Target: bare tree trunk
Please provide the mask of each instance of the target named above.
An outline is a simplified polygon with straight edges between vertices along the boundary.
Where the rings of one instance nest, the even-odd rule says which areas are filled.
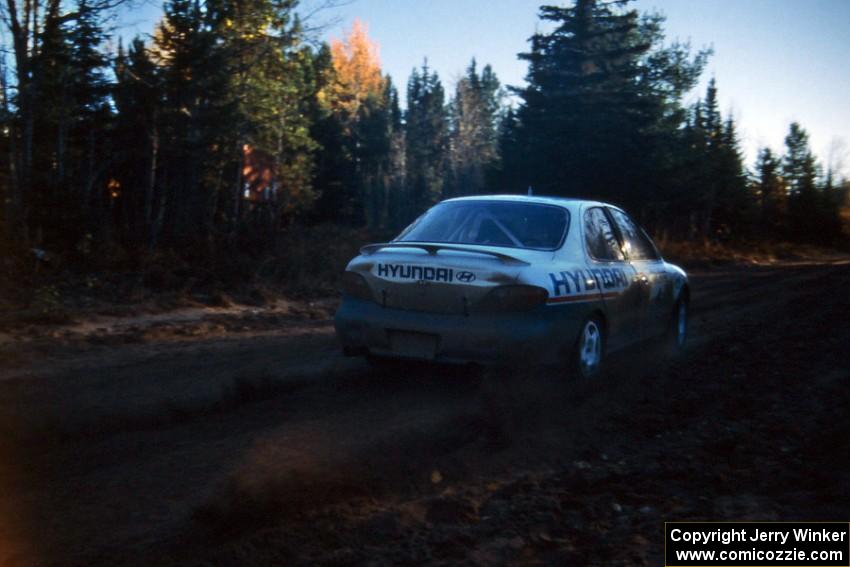
[[[92,198],[91,194],[94,186],[94,174],[93,170],[94,150],[94,135],[92,129],[88,127],[88,133],[86,141],[87,148],[86,157],[86,173],[83,184],[82,205],[84,213],[89,212]],[[95,203],[97,208],[100,203]]]
[[[159,198],[156,202],[156,210],[152,217],[149,233],[148,250],[152,251],[156,248],[164,220],[165,211],[169,202],[167,189],[168,185],[168,180],[166,175],[164,175],[161,184],[162,189]],[[166,167],[166,173],[168,171]]]
[[[222,197],[226,192],[227,185],[225,181],[225,174],[224,167],[219,163],[216,175],[216,180],[213,186],[207,202],[207,208],[204,220],[206,228],[206,240],[208,252],[210,257],[214,256],[216,242],[214,238],[215,218],[216,214],[219,209]]]
[[[23,240],[27,240],[28,222],[28,212],[32,199],[32,175],[34,148],[34,132],[36,105],[36,84],[38,77],[33,75],[33,62],[39,54],[40,41],[45,22],[54,17],[60,24],[73,21],[80,16],[80,10],[62,11],[62,0],[24,0],[20,6],[17,0],[0,0],[0,22],[9,32],[12,42],[12,51],[14,56],[17,97],[16,119],[10,137],[10,172],[13,179],[10,200],[11,224]],[[88,5],[86,9],[99,12],[116,8],[126,0],[97,0]],[[9,87],[4,83],[4,90]]]
[[[701,235],[704,241],[710,236],[711,224],[715,206],[716,194],[716,189],[713,183],[708,195],[708,199],[706,205],[705,212],[701,228]]]
[[[60,120],[57,131],[57,140],[56,144],[57,160],[57,174],[53,185],[60,187],[63,185],[65,174],[65,160],[67,137],[67,122],[63,116]]]
[[[243,173],[245,154],[240,135],[240,139],[237,142],[237,150],[239,158],[234,181],[233,194],[234,201],[233,208],[233,214],[234,226],[238,227],[241,215],[241,205],[243,186]]]
[[[3,20],[10,32],[15,60],[18,98],[17,114],[21,137],[21,148],[13,143],[15,154],[10,162],[16,165],[12,212],[15,218],[11,224],[19,229],[22,240],[27,240],[27,213],[29,194],[31,190],[31,178],[33,147],[34,113],[34,93],[31,75],[31,62],[36,53],[37,46],[39,5],[38,0],[25,0],[20,10],[15,0],[6,0]],[[58,8],[58,0],[51,0],[51,8]],[[12,138],[16,137],[13,131]]]
[[[153,209],[153,199],[156,180],[156,174],[159,146],[159,139],[157,121],[157,113],[155,109],[152,118],[152,129],[149,137],[150,141],[149,148],[149,164],[145,186],[144,203],[144,223],[146,228],[150,230],[152,221]]]
[[[8,205],[6,209],[6,227],[11,240],[18,229],[20,202],[17,156],[17,130],[15,126],[9,104],[8,87],[6,72],[6,67],[4,59],[0,58],[0,96],[2,96],[2,110],[7,124],[8,146],[9,189],[8,200]]]
[[[184,167],[186,174],[181,176],[184,182],[180,193],[174,195],[173,210],[179,213],[177,217],[178,221],[173,226],[179,239],[196,238],[203,229],[198,221],[201,217],[200,210],[203,204],[203,197],[200,193],[203,185],[201,181],[201,169],[203,165],[202,157],[203,153],[201,139],[202,134],[199,124],[199,110],[201,101],[197,97],[192,101],[187,136],[187,147],[189,156]]]

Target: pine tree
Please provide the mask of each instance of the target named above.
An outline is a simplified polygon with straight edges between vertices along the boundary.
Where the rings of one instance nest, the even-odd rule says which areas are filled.
[[[382,223],[380,227],[400,228],[401,222],[399,211],[403,210],[402,202],[404,197],[406,174],[406,142],[398,91],[389,79],[386,91],[386,101],[388,112],[390,139],[390,152],[388,157],[385,188],[386,194],[384,210],[381,215]]]
[[[768,235],[777,236],[780,232],[783,222],[785,195],[785,189],[780,175],[781,169],[780,161],[769,148],[765,147],[759,151],[755,167],[756,171],[755,186],[760,206],[760,224],[763,232]]]
[[[75,175],[75,184],[78,188],[83,208],[94,206],[95,222],[102,227],[110,224],[99,222],[106,211],[109,195],[105,189],[107,182],[104,176],[105,170],[109,163],[109,126],[112,119],[110,105],[110,86],[105,74],[108,68],[108,58],[99,50],[107,38],[98,19],[98,13],[91,8],[90,0],[78,0],[77,9],[79,15],[69,33],[69,39],[72,46],[69,65],[71,74],[70,95],[74,111],[75,124],[71,131],[73,143],[77,150],[74,160],[78,165]]]
[[[73,152],[70,136],[77,114],[72,98],[73,70],[71,66],[71,55],[72,47],[67,26],[63,24],[57,11],[45,15],[45,25],[40,49],[32,61],[33,79],[29,89],[34,105],[41,110],[33,118],[31,157],[33,167],[30,175],[29,200],[29,221],[31,226],[51,243],[59,239],[59,233],[71,230],[63,236],[69,240],[76,240],[80,232],[79,212],[82,207],[78,195],[71,195],[68,187],[69,165],[74,161],[69,153]]]
[[[850,189],[850,183],[846,177],[842,177],[845,143],[837,138],[832,141],[827,158],[828,162],[826,173],[822,188],[824,208],[830,218],[830,230],[833,234],[832,241],[839,242],[842,238],[845,223],[842,219],[842,209],[850,205],[848,189]]]
[[[237,223],[244,217],[243,198],[242,160],[245,151],[261,152],[271,158],[273,180],[266,197],[252,206],[253,216],[262,219],[264,226],[272,227],[284,217],[289,217],[308,208],[315,198],[311,182],[315,142],[310,135],[310,125],[307,118],[310,102],[316,95],[312,53],[302,42],[303,31],[295,10],[297,0],[218,0],[210,5],[214,33],[221,38],[219,47],[229,81],[227,98],[234,111],[235,135],[229,144],[236,167],[236,174],[231,193],[234,217]]]
[[[707,51],[690,57],[688,45],[674,44],[663,48],[662,17],[656,16],[640,17],[637,11],[621,9],[625,2],[601,2],[594,0],[576,0],[574,5],[566,7],[544,6],[540,9],[541,18],[555,27],[552,32],[532,36],[530,51],[519,56],[529,62],[528,87],[516,91],[523,100],[518,114],[522,125],[519,146],[525,149],[523,168],[528,181],[542,191],[555,194],[595,196],[633,203],[643,203],[662,185],[669,155],[675,150],[670,141],[675,138],[682,114],[679,105],[680,96],[694,85],[706,61]]]
[[[708,138],[705,131],[703,100],[697,100],[687,111],[685,122],[680,135],[675,136],[674,140],[678,142],[680,146],[671,153],[673,165],[669,180],[674,187],[664,196],[666,203],[664,212],[668,219],[665,236],[676,235],[692,240],[702,235],[704,231],[704,223],[701,219],[711,179],[710,164],[706,158]]]
[[[330,136],[326,141],[342,155],[331,160],[335,162],[333,169],[320,172],[322,196],[319,202],[319,217],[357,224],[383,225],[386,220],[387,192],[386,177],[393,133],[391,107],[394,90],[389,79],[382,74],[376,46],[368,37],[366,26],[357,19],[345,40],[332,42],[330,49],[332,68],[328,70],[328,78],[319,95],[329,114],[330,119],[335,122],[324,129],[325,134]]]
[[[161,69],[163,100],[161,138],[162,164],[161,178],[166,190],[163,196],[162,219],[157,221],[156,240],[161,236],[170,245],[194,245],[212,235],[211,217],[219,205],[218,199],[226,200],[226,179],[233,179],[241,169],[237,151],[235,107],[230,86],[231,79],[220,37],[216,34],[216,22],[208,7],[195,0],[169,0],[165,6],[165,15],[155,34],[152,56]],[[229,204],[238,203],[237,196],[230,194]],[[212,187],[205,183],[205,178],[217,180]]]
[[[444,90],[436,72],[431,72],[425,61],[420,71],[414,68],[407,85],[407,110],[405,116],[406,154],[406,207],[401,213],[401,217],[408,222],[427,208],[442,198],[448,154],[448,116],[446,107]]]
[[[33,75],[29,86],[33,104],[40,110],[34,116],[30,151],[32,168],[29,178],[29,222],[38,238],[59,246],[76,243],[84,233],[106,237],[109,224],[104,218],[109,208],[105,171],[110,161],[110,130],[111,118],[109,83],[104,75],[108,62],[101,49],[106,37],[101,28],[100,13],[90,5],[88,0],[80,0],[74,7],[74,19],[60,13],[58,5],[50,4],[44,19],[44,28],[39,49],[31,61]]]
[[[723,126],[723,122],[721,114],[719,110],[718,91],[715,78],[711,78],[706,89],[706,94],[702,104],[702,117],[703,121],[701,127],[707,138],[707,146],[711,148],[719,148],[722,146]]]
[[[397,90],[387,76],[380,98],[370,99],[367,103],[368,110],[360,123],[359,176],[362,186],[361,194],[365,204],[366,220],[371,227],[378,228],[384,227],[391,221],[389,207],[392,193],[400,190],[400,177],[403,173],[402,143],[401,139],[403,135]]]
[[[749,190],[746,171],[734,121],[730,115],[723,123],[717,148],[717,166],[715,172],[717,187],[717,223],[723,237],[737,239],[748,236],[756,217],[755,202]]]
[[[316,157],[314,183],[317,193],[317,198],[310,216],[314,222],[349,222],[360,217],[360,206],[357,200],[357,188],[353,181],[355,177],[353,156],[350,150],[350,138],[347,134],[345,126],[333,109],[328,94],[336,80],[330,48],[327,44],[323,44],[316,54],[314,60],[314,65],[317,81],[317,99],[311,110],[311,135],[320,147]]]
[[[783,177],[787,183],[789,227],[794,237],[803,239],[810,238],[815,234],[818,226],[818,216],[819,211],[817,189],[817,164],[810,148],[808,134],[796,121],[789,126],[789,132],[785,139],[786,153],[783,159]]]
[[[447,193],[453,195],[476,194],[486,191],[486,181],[499,158],[499,139],[498,132],[501,104],[501,91],[499,82],[490,65],[486,65],[479,76],[474,58],[466,71],[465,76],[458,81],[454,98],[450,104],[450,177],[447,182]]]
[[[523,173],[524,161],[523,152],[519,141],[521,124],[514,108],[511,104],[503,114],[498,124],[498,152],[499,158],[490,175],[489,185],[498,193],[514,193],[521,192],[526,188],[521,185],[528,180]]]
[[[668,215],[680,219],[675,230],[692,238],[741,238],[747,236],[756,218],[755,202],[750,191],[734,120],[731,116],[724,119],[719,109],[716,80],[712,79],[708,84],[704,99],[697,101],[689,110],[684,127],[680,133],[673,133],[674,139],[681,142],[679,148],[672,154],[674,163],[670,179],[677,187],[667,191],[668,199],[676,204],[667,211]],[[687,218],[687,228],[682,220]]]
[[[154,246],[161,221],[164,202],[164,188],[158,183],[161,157],[160,146],[161,119],[163,103],[160,94],[162,90],[162,78],[160,70],[151,59],[148,49],[140,38],[134,38],[126,54],[121,43],[115,63],[116,83],[113,96],[118,115],[116,121],[114,138],[117,146],[123,149],[113,170],[113,174],[120,188],[116,196],[120,205],[119,220],[125,234],[124,238],[128,245],[140,248]]]
[[[699,235],[703,240],[715,234],[721,223],[717,219],[718,202],[724,170],[728,165],[725,159],[723,132],[723,121],[719,108],[716,82],[713,77],[708,84],[704,98],[696,103],[693,114],[693,127],[691,134],[696,138],[693,145],[694,159],[690,160],[696,174],[688,188],[694,201],[693,205],[695,217],[698,218],[696,232],[693,236]]]
[[[96,0],[69,2],[47,0],[43,2],[6,2],[0,9],[0,22],[12,56],[14,73],[6,73],[3,78],[5,104],[13,116],[10,125],[8,213],[15,239],[21,244],[33,243],[57,249],[73,248],[78,234],[104,226],[102,215],[90,209],[92,204],[103,204],[101,188],[106,185],[102,162],[95,163],[94,155],[103,153],[100,147],[107,147],[110,116],[108,101],[108,83],[103,74],[106,61],[101,51],[105,35],[102,30],[102,23],[107,13],[121,3]]]

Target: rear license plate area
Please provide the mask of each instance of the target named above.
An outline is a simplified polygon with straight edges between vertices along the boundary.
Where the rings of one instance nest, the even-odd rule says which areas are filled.
[[[422,333],[399,331],[389,331],[389,341],[393,353],[399,356],[429,360],[433,360],[436,356],[439,339],[437,335]]]

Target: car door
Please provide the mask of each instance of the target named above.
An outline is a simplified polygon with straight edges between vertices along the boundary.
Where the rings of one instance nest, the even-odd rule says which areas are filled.
[[[662,260],[655,246],[643,230],[623,211],[613,207],[608,207],[608,211],[613,219],[619,232],[627,261],[634,268],[636,281],[642,287],[643,305],[639,316],[642,339],[656,338],[666,332],[672,311],[672,286]]]
[[[640,339],[640,316],[642,287],[635,280],[635,269],[627,262],[611,218],[601,205],[586,208],[583,214],[583,236],[587,268],[601,294],[606,309],[608,349],[615,350],[624,347]]]

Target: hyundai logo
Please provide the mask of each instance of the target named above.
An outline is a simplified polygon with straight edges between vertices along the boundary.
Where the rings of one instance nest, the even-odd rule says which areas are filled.
[[[461,271],[456,273],[456,279],[461,282],[468,283],[473,282],[476,278],[475,273],[468,271]]]

